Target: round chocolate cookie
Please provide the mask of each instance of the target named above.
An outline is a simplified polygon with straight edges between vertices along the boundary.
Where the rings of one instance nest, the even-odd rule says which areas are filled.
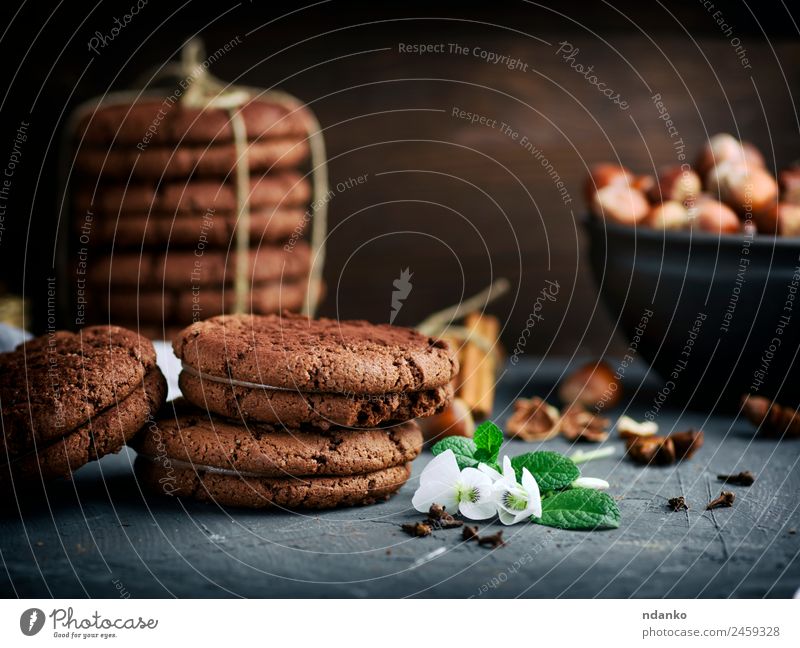
[[[102,411],[94,418],[63,437],[37,446],[35,450],[12,459],[7,463],[0,461],[0,484],[11,479],[16,483],[67,477],[80,467],[103,456],[117,452],[137,435],[159,410],[167,395],[167,382],[157,366],[146,374],[141,384],[115,406]]]
[[[136,460],[137,475],[145,485],[154,492],[212,502],[222,506],[257,508],[324,509],[344,506],[356,506],[373,504],[387,499],[401,488],[410,476],[410,466],[402,465],[363,474],[343,476],[280,478],[244,476],[196,469],[189,465],[172,461],[167,458],[156,460],[141,457]]]
[[[232,181],[208,180],[194,180],[160,183],[156,186],[144,184],[101,184],[97,186],[85,186],[74,191],[74,204],[79,211],[115,215],[151,213],[211,215],[235,214],[237,209],[236,188]],[[248,198],[251,210],[267,207],[291,207],[304,206],[311,198],[311,187],[309,182],[296,172],[288,171],[252,178]]]
[[[0,401],[2,413],[4,443],[0,456],[3,475],[8,476],[10,464],[12,474],[26,477],[41,470],[44,476],[65,475],[89,460],[117,450],[139,429],[148,415],[162,404],[166,394],[166,384],[158,368],[152,343],[133,332],[116,326],[88,327],[77,333],[61,331],[26,342],[13,352],[0,354]]]
[[[293,429],[265,424],[250,424],[246,426],[214,416],[180,399],[173,403],[174,413],[163,415],[156,424],[138,438],[134,446],[141,455],[152,458],[164,457],[190,464],[198,470],[226,469],[248,476],[285,478],[289,477],[351,475],[372,472],[411,462],[421,451],[423,440],[419,426],[413,421],[388,429],[348,430],[336,428],[325,431],[311,428]]]
[[[96,310],[97,316],[112,321],[137,321],[144,324],[157,324],[163,322],[177,321],[186,323],[202,317],[207,317],[234,311],[236,294],[233,288],[202,287],[196,290],[173,290],[143,289],[114,290],[102,295],[96,295],[99,304]],[[286,309],[296,311],[302,306],[308,282],[304,280],[282,282],[276,281],[249,285],[245,305],[249,312],[262,314],[276,313]]]
[[[195,286],[219,286],[225,284],[232,285],[236,277],[237,263],[237,251],[210,251],[201,248],[195,251],[174,250],[164,254],[124,252],[92,259],[87,276],[89,284],[95,286],[113,286],[115,290],[126,287],[174,288],[188,290]],[[310,266],[310,249],[306,241],[299,241],[291,250],[281,246],[264,245],[248,251],[247,284],[296,279],[307,277]]]
[[[190,370],[183,370],[179,376],[180,388],[185,397],[194,403],[226,417],[277,424],[293,427],[310,424],[324,430],[334,426],[353,428],[376,427],[388,422],[403,421],[434,415],[442,410],[452,398],[453,392],[450,384],[433,389],[413,392],[398,392],[379,394],[355,394],[347,395],[245,387],[200,378]]]
[[[125,149],[116,147],[109,149],[82,148],[75,157],[75,168],[87,176],[127,180],[133,178],[152,180],[206,176],[225,177],[234,176],[239,158],[235,143],[200,146],[151,147],[141,151],[136,148]],[[250,172],[264,172],[296,168],[309,157],[309,145],[305,138],[281,138],[255,141],[247,144],[247,163]]]
[[[151,245],[193,248],[201,242],[210,247],[221,248],[235,247],[239,217],[234,213],[211,213],[202,215],[158,213],[123,215],[96,214],[91,234],[91,241],[100,244],[114,243],[115,249],[134,248]],[[263,207],[251,210],[248,231],[250,241],[254,244],[281,242],[293,236],[299,237],[303,235],[310,220],[302,208],[285,208]],[[76,230],[82,226],[81,221],[76,221]]]
[[[183,143],[188,145],[212,142],[228,142],[233,140],[233,132],[229,110],[218,108],[196,108],[177,103],[166,104],[163,99],[143,98],[132,104],[111,104],[98,106],[82,118],[77,128],[77,138],[93,145],[106,145],[113,142],[117,145],[142,146]],[[248,140],[256,140],[265,137],[275,138],[306,135],[309,131],[309,117],[306,110],[299,105],[288,106],[265,99],[253,98],[237,111],[244,121]]]
[[[446,342],[428,337],[410,329],[358,321],[340,321],[324,318],[312,320],[302,316],[289,314],[282,316],[221,316],[190,325],[172,345],[176,356],[196,371],[224,381],[231,379],[277,388],[310,392],[328,392],[347,396],[355,394],[380,394],[438,389],[448,384],[457,371],[457,364]]]

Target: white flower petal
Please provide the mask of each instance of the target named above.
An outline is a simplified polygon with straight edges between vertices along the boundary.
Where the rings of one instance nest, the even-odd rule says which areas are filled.
[[[493,468],[481,462],[478,466],[478,470],[489,476],[493,483],[503,478],[502,474]]]
[[[437,481],[429,481],[424,484],[421,484],[412,498],[412,504],[416,510],[424,513],[428,512],[432,504],[436,503],[446,507],[448,511],[453,511],[457,510],[458,504],[458,495],[455,485]]]
[[[530,513],[526,511],[511,512],[501,509],[498,512],[498,517],[502,524],[507,525],[513,525],[518,523],[521,521],[530,517]]]
[[[528,499],[527,511],[532,515],[537,517],[541,517],[542,511],[542,507],[540,491],[538,484],[533,476],[526,467],[522,469],[522,487],[526,492]]]
[[[491,478],[485,473],[475,468],[469,467],[462,470],[460,474],[459,481],[466,486],[491,487],[492,483]]]
[[[503,477],[508,480],[516,482],[516,474],[513,468],[511,463],[511,459],[506,455],[504,455],[503,460]]]
[[[584,488],[596,490],[605,490],[609,488],[609,483],[603,479],[587,477],[580,477],[571,483],[572,487],[577,488]]]
[[[485,497],[473,502],[465,500],[460,501],[458,505],[458,509],[461,515],[473,520],[481,520],[493,517],[497,511],[496,507],[491,498]]]
[[[452,450],[449,449],[444,452],[434,457],[424,468],[420,476],[420,485],[429,480],[434,480],[439,482],[455,484],[458,481],[460,472],[458,466],[455,455]]]

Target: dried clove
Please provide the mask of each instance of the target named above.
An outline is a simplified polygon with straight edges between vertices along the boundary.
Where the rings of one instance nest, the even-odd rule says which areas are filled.
[[[800,414],[796,409],[776,403],[765,397],[749,395],[742,396],[742,410],[744,415],[758,430],[764,436],[776,438],[800,438]]]
[[[589,411],[581,405],[576,403],[567,408],[562,417],[560,424],[562,436],[569,441],[584,441],[598,443],[605,441],[609,436],[608,431],[610,420]]]
[[[502,537],[504,532],[501,529],[494,534],[487,536],[479,536],[477,526],[473,526],[465,525],[462,531],[462,540],[466,542],[475,541],[481,546],[488,546],[491,548],[497,548],[506,544]]]
[[[482,546],[488,546],[491,548],[495,548],[503,546],[506,544],[502,537],[504,532],[501,529],[494,534],[489,536],[478,537],[478,544]]]
[[[755,475],[750,471],[744,471],[736,474],[726,475],[717,475],[717,479],[726,483],[741,486],[751,486],[755,481]]]
[[[735,493],[728,491],[722,491],[718,497],[712,500],[707,504],[706,509],[707,510],[723,507],[731,507],[735,500]]]
[[[424,522],[415,522],[417,523],[403,524],[402,527],[403,531],[414,537],[424,537],[429,535],[432,533],[432,529],[430,525]]]
[[[672,440],[677,460],[690,459],[704,443],[704,434],[702,430],[689,429],[683,432],[675,433],[671,434],[669,438]]]
[[[506,424],[506,432],[512,436],[530,442],[547,440],[558,435],[560,431],[560,411],[537,396],[530,399],[520,398],[514,402],[514,411]]]
[[[431,505],[428,514],[428,520],[427,522],[431,527],[439,529],[447,529],[461,527],[464,521],[458,520],[446,511],[444,506],[435,503]]]
[[[668,499],[668,505],[671,510],[677,512],[677,511],[686,510],[689,508],[685,500],[684,496],[679,496]]]

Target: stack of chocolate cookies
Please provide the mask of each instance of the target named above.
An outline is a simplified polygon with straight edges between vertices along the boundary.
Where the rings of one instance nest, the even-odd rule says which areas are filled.
[[[306,294],[311,260],[309,246],[302,238],[309,224],[310,183],[300,171],[308,164],[310,117],[304,107],[253,99],[238,111],[247,133],[246,156],[238,156],[231,116],[225,108],[190,108],[177,101],[142,99],[132,104],[110,104],[87,112],[78,123],[75,135],[78,144],[70,193],[73,207],[73,256],[88,320],[125,324],[158,338],[208,316],[232,312],[237,298],[233,285],[245,285],[244,312],[269,313],[300,309]],[[245,158],[251,181],[245,196],[237,196],[236,167]],[[249,249],[242,264],[237,250],[239,235],[246,235]],[[249,219],[240,219],[238,209],[242,197],[249,204]],[[244,278],[236,275],[246,266]]]
[[[447,345],[407,329],[356,321],[312,320],[292,314],[260,316],[222,316],[188,326],[173,342],[174,352],[182,362],[180,385],[185,399],[137,440],[137,469],[143,481],[158,492],[216,502],[223,506],[315,508],[368,504],[389,497],[409,479],[411,461],[419,454],[424,439],[414,418],[432,415],[446,407],[452,395],[450,382],[458,368]]]
[[[0,415],[2,419],[2,443],[0,447],[0,492],[22,494],[25,486],[68,476],[84,464],[121,449],[149,421],[153,420],[165,400],[167,389],[166,381],[156,364],[156,354],[151,342],[131,331],[113,326],[96,326],[74,333],[60,331],[26,342],[13,352],[0,354]]]

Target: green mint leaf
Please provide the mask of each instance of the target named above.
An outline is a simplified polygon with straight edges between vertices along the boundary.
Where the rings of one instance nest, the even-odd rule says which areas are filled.
[[[476,467],[480,461],[474,457],[477,449],[475,442],[471,439],[463,437],[451,436],[443,439],[436,443],[431,449],[434,456],[442,453],[449,449],[452,450],[455,455],[459,469],[467,467]]]
[[[538,518],[531,518],[533,522],[542,525],[571,530],[582,530],[618,528],[620,520],[620,512],[616,503],[608,494],[591,489],[575,488],[550,495],[542,500],[542,516]]]
[[[522,468],[527,468],[537,481],[540,491],[545,492],[559,490],[569,487],[572,482],[580,476],[580,472],[577,466],[568,457],[552,451],[537,451],[513,457],[511,461],[517,475],[517,479],[521,479]]]
[[[503,434],[500,428],[491,421],[485,421],[476,428],[474,435],[474,442],[477,449],[474,456],[478,461],[490,465],[495,464],[503,442]]]

